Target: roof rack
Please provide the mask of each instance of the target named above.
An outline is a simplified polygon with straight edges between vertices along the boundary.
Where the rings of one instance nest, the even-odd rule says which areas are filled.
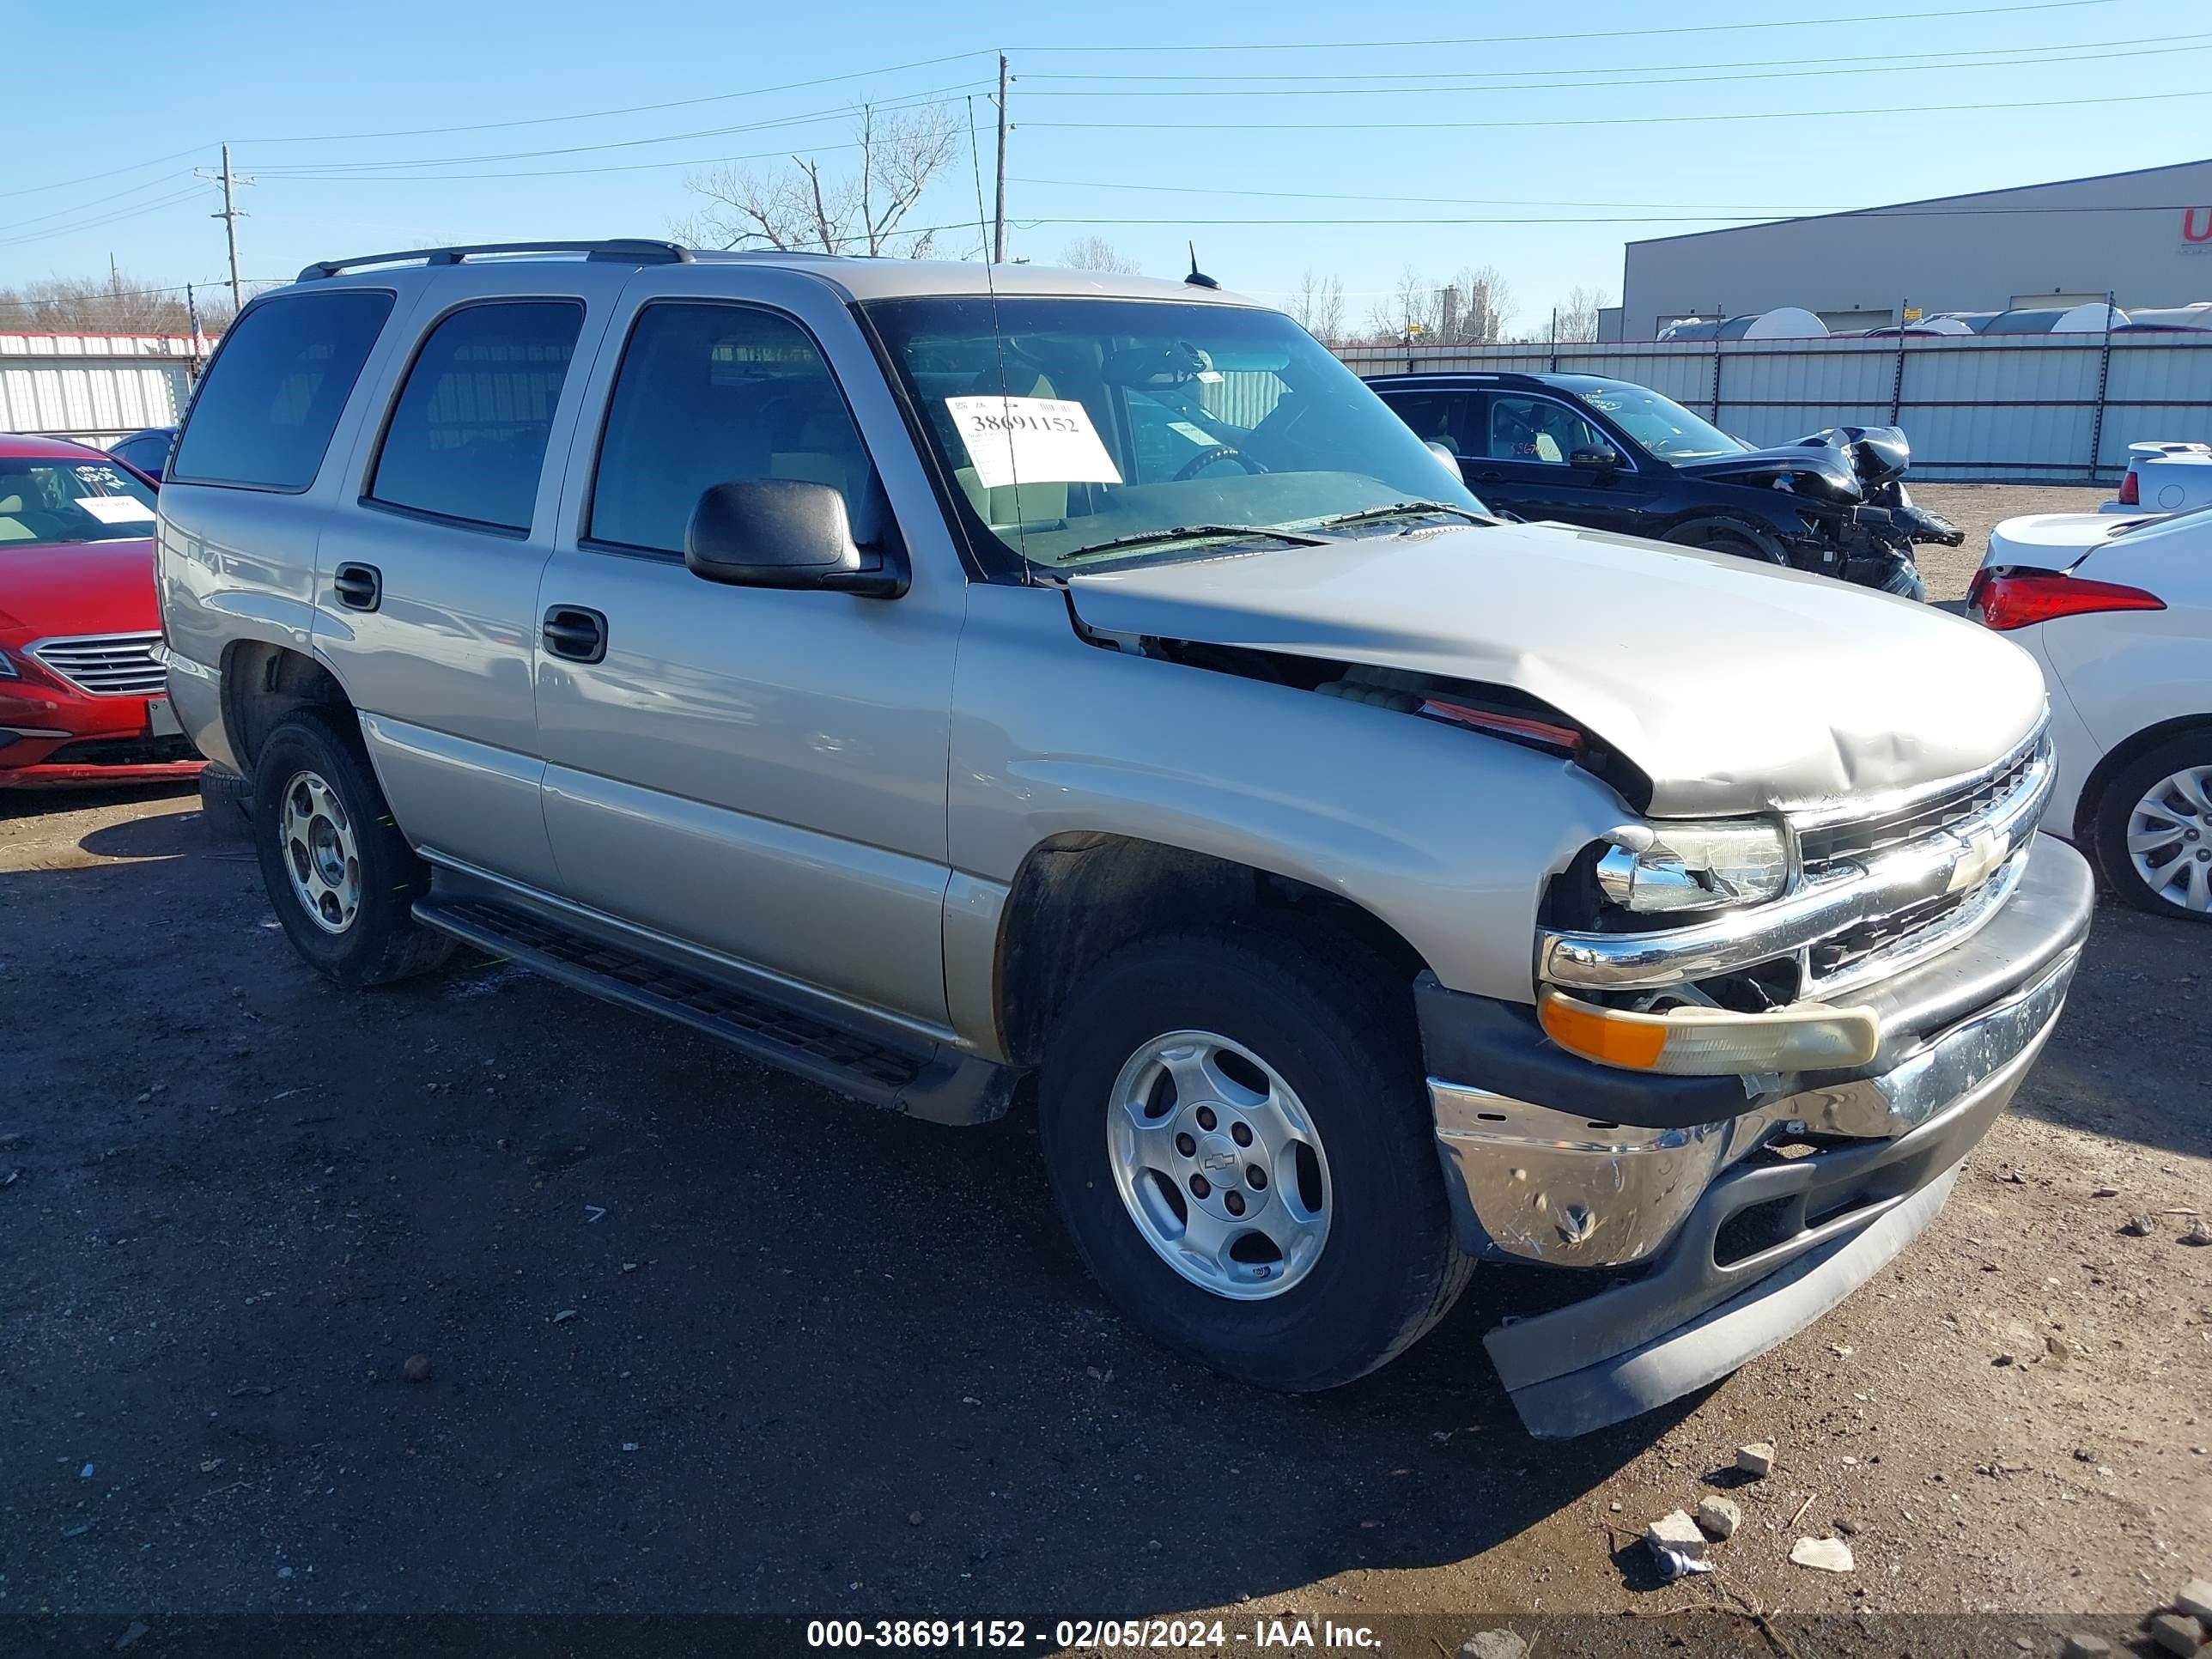
[[[691,264],[695,258],[690,250],[669,241],[635,239],[610,239],[597,240],[563,240],[458,246],[399,251],[311,264],[301,270],[296,280],[305,282],[330,277],[355,268],[419,260],[428,265],[453,265],[478,256],[552,252],[581,252],[589,260],[647,264]]]

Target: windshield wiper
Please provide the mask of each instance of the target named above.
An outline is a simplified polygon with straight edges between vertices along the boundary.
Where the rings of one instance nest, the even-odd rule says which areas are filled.
[[[1133,533],[1079,547],[1054,562],[1064,564],[1136,548],[1194,540],[1267,538],[1291,545],[1316,546],[1327,544],[1322,538],[1268,526],[1221,525],[1197,525]]]
[[[1450,514],[1480,525],[1493,521],[1482,514],[1452,504],[1432,501],[1408,501],[1334,516],[1316,521],[1310,527],[1319,530],[1340,528],[1361,523],[1426,512]]]

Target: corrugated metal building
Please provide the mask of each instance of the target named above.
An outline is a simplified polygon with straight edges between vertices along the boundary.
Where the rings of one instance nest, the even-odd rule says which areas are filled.
[[[1889,325],[1906,305],[1929,314],[2101,301],[2109,291],[2122,308],[2179,306],[2212,296],[2212,159],[2165,167],[1632,242],[1626,251],[1619,337],[1649,341],[1667,324],[1686,317],[1723,318],[1793,306],[1814,311],[1833,331]]]
[[[64,436],[101,446],[140,428],[175,424],[185,406],[191,377],[209,347],[187,337],[0,333],[0,431]]]

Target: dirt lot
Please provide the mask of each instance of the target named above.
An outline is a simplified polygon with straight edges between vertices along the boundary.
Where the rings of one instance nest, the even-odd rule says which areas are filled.
[[[1479,1344],[1526,1279],[1487,1268],[1448,1323],[1385,1373],[1326,1397],[1278,1399],[1224,1382],[1132,1337],[1084,1277],[1053,1216],[1028,1121],[949,1132],[895,1119],[759,1069],[714,1044],[494,965],[364,996],[338,993],[301,966],[274,926],[248,849],[175,795],[0,800],[0,1614],[98,1613],[97,1643],[185,1611],[721,1611],[1048,1620],[1197,1612],[1387,1622],[1389,1655],[1449,1653],[1472,1628],[1569,1612],[1607,1618],[1547,1630],[1539,1652],[1643,1652],[1767,1636],[1744,1610],[1837,1617],[1781,1637],[1793,1654],[2057,1650],[2053,1629],[2100,1616],[2118,1635],[2212,1561],[2212,1251],[2181,1243],[2191,1206],[2212,1211],[2212,999],[2202,933],[2105,908],[2056,1044],[1927,1236],[1834,1315],[1701,1397],[1583,1442],[1535,1443],[1516,1427]],[[1629,1537],[1644,1521],[1698,1499],[1741,1443],[1778,1444],[1775,1476],[1733,1492],[1746,1516],[1716,1576],[1656,1586]],[[1834,1577],[1789,1564],[1792,1540],[1844,1534],[1856,1570]]]
[[[2005,519],[2033,514],[2094,513],[2114,495],[2112,487],[1924,484],[1914,481],[1910,488],[1915,502],[1948,518],[1966,532],[1966,541],[1957,550],[1923,545],[1915,553],[1931,599],[1938,603],[1963,600],[1968,583],[1986,550],[1990,530]]]

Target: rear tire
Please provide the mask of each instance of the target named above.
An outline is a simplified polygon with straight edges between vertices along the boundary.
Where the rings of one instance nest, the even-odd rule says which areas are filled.
[[[252,787],[243,776],[210,763],[199,774],[198,788],[203,813],[213,827],[226,834],[244,834],[252,815]]]
[[[452,954],[453,941],[415,922],[410,906],[428,887],[428,866],[416,856],[390,814],[349,712],[302,709],[278,725],[264,743],[255,762],[254,839],[267,890],[279,921],[295,950],[319,971],[349,989],[391,982],[433,969]]]
[[[1158,1340],[1231,1376],[1268,1389],[1304,1392],[1341,1385],[1379,1367],[1420,1337],[1453,1306],[1474,1266],[1454,1238],[1408,998],[1362,952],[1264,923],[1219,935],[1165,935],[1134,942],[1097,963],[1059,1012],[1040,1080],[1040,1136],[1054,1195],[1084,1262],[1122,1312]],[[1207,1249],[1178,1245],[1203,1231]]]
[[[2197,922],[2212,922],[2212,728],[2200,727],[2161,743],[2119,769],[2106,784],[2096,802],[2091,837],[2098,864],[2109,885],[2130,907],[2155,915]]]

